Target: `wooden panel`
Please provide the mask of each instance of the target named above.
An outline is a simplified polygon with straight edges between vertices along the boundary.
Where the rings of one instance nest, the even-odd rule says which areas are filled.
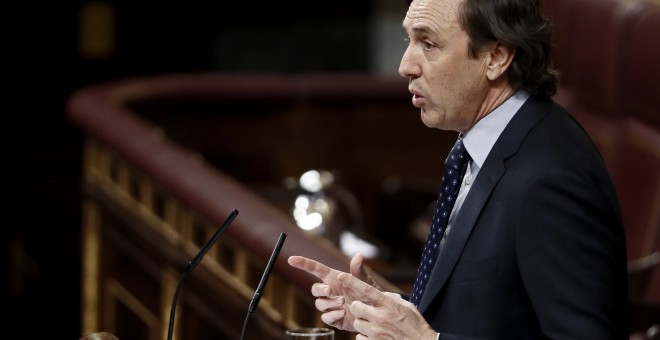
[[[246,117],[245,109],[237,116],[230,111],[219,115],[212,113],[217,107],[224,107],[223,98],[234,95],[221,92],[206,93],[198,88],[204,77],[183,78],[191,87],[181,86],[180,77],[90,87],[73,96],[68,109],[72,118],[91,137],[85,147],[85,195],[90,204],[86,226],[91,232],[84,245],[92,256],[85,266],[85,334],[104,329],[128,340],[137,334],[142,339],[158,339],[166,335],[171,299],[177,276],[232,208],[242,212],[188,280],[181,295],[175,325],[175,338],[237,338],[247,307],[279,232],[287,232],[287,240],[254,318],[249,338],[276,338],[286,328],[323,325],[309,293],[314,278],[286,265],[285,258],[292,254],[310,256],[337,268],[348,270],[348,257],[327,240],[305,233],[294,224],[291,217],[242,183],[276,184],[268,181],[317,165],[320,160],[330,164],[334,156],[348,169],[364,158],[352,150],[361,150],[352,143],[369,144],[371,137],[349,136],[358,132],[351,124],[364,109],[383,122],[383,117],[396,118],[397,108],[370,104],[391,96],[391,90],[374,90],[365,86],[365,94],[347,93],[343,86],[330,86],[326,94],[319,86],[324,83],[319,78],[300,85],[297,79],[286,86],[275,86],[262,100],[282,104],[282,98],[290,98],[288,104],[269,106]],[[241,157],[258,169],[264,159],[271,159],[262,172],[247,173],[244,183],[221,171],[207,159]],[[262,135],[278,141],[286,135],[284,149],[271,141],[249,137],[250,128],[261,125]],[[231,84],[221,77],[204,86],[207,91]],[[373,167],[373,173],[378,179],[389,175],[383,168]],[[298,88],[304,99],[287,94],[287,86]],[[230,147],[217,147],[223,143],[210,143],[211,139],[220,135]],[[245,165],[235,166],[236,177],[245,176]],[[353,92],[356,89],[353,76],[343,80]],[[197,106],[210,97],[222,104]],[[188,105],[166,105],[179,96]],[[349,339],[351,334],[338,332],[337,339]],[[373,143],[384,143],[387,137],[373,139]],[[377,273],[373,273],[382,284],[389,284]],[[314,137],[312,144],[299,144]],[[353,177],[353,183],[362,184],[358,177]],[[400,86],[400,80],[388,84]],[[190,120],[178,120],[182,114]],[[282,135],[268,133],[289,131]]]

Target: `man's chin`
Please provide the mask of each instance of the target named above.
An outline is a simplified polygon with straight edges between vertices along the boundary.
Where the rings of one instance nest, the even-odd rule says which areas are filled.
[[[442,120],[438,120],[438,116],[431,111],[426,110],[422,108],[420,114],[422,122],[425,126],[445,131],[456,131],[452,128],[445,125],[447,122]]]
[[[420,113],[420,117],[423,124],[430,128],[434,128],[437,127],[437,123],[433,118],[432,120],[433,116],[432,113],[427,110],[423,108],[421,108]]]

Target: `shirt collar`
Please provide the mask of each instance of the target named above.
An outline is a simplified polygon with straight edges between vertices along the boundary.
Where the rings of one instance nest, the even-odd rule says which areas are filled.
[[[465,147],[469,153],[474,164],[480,168],[483,164],[490,151],[506,126],[530,95],[524,91],[519,91],[481,119],[463,135],[463,142]]]

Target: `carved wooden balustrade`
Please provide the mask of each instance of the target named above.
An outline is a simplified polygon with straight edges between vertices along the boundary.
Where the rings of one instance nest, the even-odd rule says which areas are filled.
[[[240,210],[238,216],[186,281],[179,298],[174,338],[182,339],[238,339],[248,305],[280,232],[285,232],[288,236],[247,333],[246,339],[281,339],[285,328],[323,325],[308,289],[316,279],[285,264],[289,255],[305,255],[346,271],[349,259],[329,240],[302,232],[287,213],[288,196],[269,195],[258,188],[276,187],[281,179],[311,168],[338,166],[360,197],[369,197],[367,187],[375,187],[391,175],[426,174],[433,178],[438,168],[424,168],[419,161],[439,152],[437,145],[449,149],[453,135],[438,143],[419,121],[418,112],[410,106],[405,80],[359,75],[271,76],[199,74],[185,74],[123,80],[82,89],[72,95],[66,108],[70,118],[88,138],[84,148],[83,259],[83,335],[100,330],[112,332],[121,339],[165,339],[172,297],[181,271],[234,208]],[[373,212],[375,204],[362,199],[364,210]],[[419,146],[434,142],[436,147],[410,148],[415,143]],[[396,288],[375,272],[381,283]],[[338,332],[337,339],[349,338],[348,334]],[[395,134],[404,129],[406,138]],[[369,226],[371,213],[364,213]]]

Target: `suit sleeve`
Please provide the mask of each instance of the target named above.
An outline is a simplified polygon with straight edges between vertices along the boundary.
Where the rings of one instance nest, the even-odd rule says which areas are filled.
[[[551,169],[540,171],[531,177],[522,185],[520,210],[516,230],[516,246],[520,273],[525,289],[539,321],[542,332],[548,339],[628,339],[627,326],[620,320],[627,320],[627,282],[625,256],[625,240],[614,193],[608,179],[597,175],[576,171],[571,172]]]

